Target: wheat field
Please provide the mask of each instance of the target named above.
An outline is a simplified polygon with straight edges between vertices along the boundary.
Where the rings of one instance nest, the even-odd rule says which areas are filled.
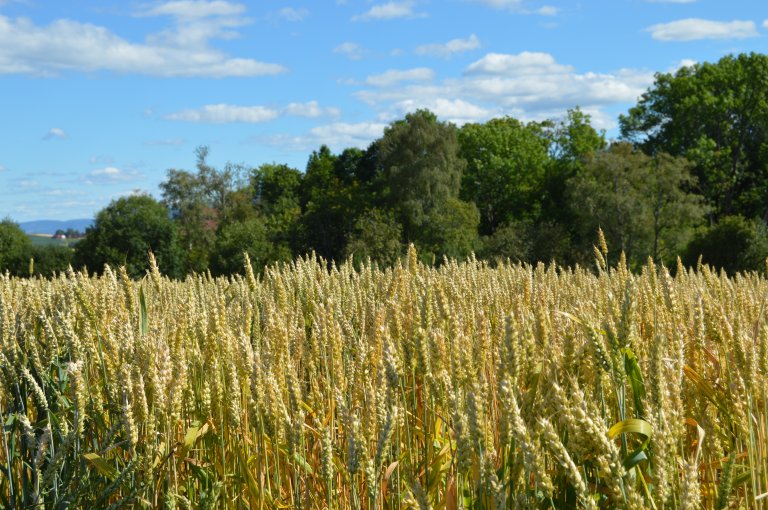
[[[309,256],[255,276],[248,262],[243,276],[216,279],[202,274],[179,282],[162,277],[153,261],[145,279],[131,281],[123,270],[108,267],[99,278],[71,271],[49,280],[0,277],[0,408],[4,425],[0,455],[0,506],[7,508],[419,508],[619,508],[684,509],[763,508],[768,500],[768,411],[768,321],[765,309],[768,281],[757,273],[727,277],[704,267],[671,271],[650,262],[639,272],[605,265],[605,247],[596,250],[597,267],[588,269],[449,261],[436,268],[420,264],[413,248],[395,268],[333,266]]]

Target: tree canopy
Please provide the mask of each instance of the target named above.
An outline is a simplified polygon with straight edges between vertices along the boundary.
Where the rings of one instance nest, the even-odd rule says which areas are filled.
[[[657,73],[654,84],[627,113],[619,118],[622,136],[635,143],[649,154],[664,152],[689,159],[694,165],[694,174],[698,180],[701,192],[711,207],[712,220],[735,213],[768,220],[768,56],[754,53],[724,57],[716,63],[702,63],[680,68],[676,73]]]
[[[84,265],[91,271],[100,272],[105,264],[116,266],[125,266],[129,275],[133,277],[143,277],[148,266],[148,252],[153,252],[161,271],[170,276],[180,276],[182,272],[182,252],[179,243],[176,224],[172,221],[165,206],[148,195],[138,195],[117,199],[97,214],[94,225],[86,231],[85,237],[75,246],[75,261],[77,265]]]

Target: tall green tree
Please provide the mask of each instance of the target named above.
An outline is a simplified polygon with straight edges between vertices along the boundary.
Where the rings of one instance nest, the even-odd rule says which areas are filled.
[[[510,117],[491,119],[483,124],[467,124],[459,130],[460,155],[468,162],[463,176],[461,194],[463,199],[475,202],[480,212],[480,234],[491,235],[501,224],[514,220],[528,219],[538,216],[541,207],[542,189],[549,158],[549,141],[544,134],[543,125],[535,122],[527,124]]]
[[[418,110],[391,124],[385,130],[383,137],[377,141],[378,162],[377,166],[382,173],[383,194],[389,207],[396,212],[402,223],[406,240],[419,242],[422,229],[432,213],[450,198],[458,198],[462,176],[467,162],[460,156],[456,128],[451,124],[439,121],[434,114],[426,110]]]
[[[32,250],[32,245],[31,241],[27,235],[18,225],[9,218],[5,218],[0,223],[0,272],[7,271],[16,276],[24,276],[29,274],[29,262]]]
[[[299,244],[299,221],[301,217],[301,198],[303,177],[300,171],[283,164],[264,164],[252,171],[251,176],[251,185],[254,191],[254,203],[256,210],[265,223],[267,231],[267,237],[273,245],[271,260],[290,260],[298,252]]]
[[[572,217],[568,210],[566,198],[567,181],[581,172],[587,161],[597,153],[605,149],[607,145],[604,132],[598,132],[592,125],[590,116],[577,108],[568,111],[565,118],[555,122],[544,122],[545,134],[550,140],[549,148],[550,158],[543,184],[541,218],[537,223],[548,222],[552,225],[560,225],[565,231],[572,230]]]
[[[201,146],[196,149],[196,172],[174,169],[169,170],[165,181],[160,184],[164,204],[168,207],[179,227],[180,240],[185,250],[185,272],[201,272],[206,270],[210,263],[210,255],[216,236],[216,231],[230,209],[231,203],[235,191],[243,186],[242,177],[244,170],[241,166],[228,164],[220,171],[207,162],[209,151],[207,147]]]
[[[641,97],[636,106],[619,118],[622,136],[636,143],[649,154],[667,152],[674,156],[683,156],[694,163],[694,174],[698,179],[702,192],[711,206],[713,218],[734,214],[768,219],[768,56],[754,53],[725,57],[715,63],[703,63],[681,68],[674,73],[657,73],[654,84]]]
[[[346,243],[361,209],[369,205],[363,198],[364,192],[355,174],[363,154],[359,149],[347,149],[338,156],[333,154],[327,146],[323,146],[310,156],[302,184],[303,210],[301,221],[303,251],[312,250],[325,259],[339,261],[343,256]]]
[[[182,252],[178,237],[177,227],[171,219],[167,208],[149,195],[139,195],[117,199],[98,213],[93,226],[87,230],[85,237],[75,245],[75,263],[79,266],[85,266],[91,271],[100,272],[105,264],[116,266],[124,265],[131,277],[138,278],[144,275],[148,265],[148,252],[153,251],[162,272],[175,277],[180,276],[182,272]]]
[[[598,153],[589,160],[582,171],[568,181],[571,214],[575,217],[582,253],[582,263],[591,259],[591,248],[598,228],[602,229],[616,257],[623,250],[631,261],[639,265],[649,256],[668,262],[681,252],[693,229],[702,219],[705,212],[701,197],[688,191],[693,179],[690,175],[687,161],[662,154],[652,158],[624,143],[615,143],[608,150]]]

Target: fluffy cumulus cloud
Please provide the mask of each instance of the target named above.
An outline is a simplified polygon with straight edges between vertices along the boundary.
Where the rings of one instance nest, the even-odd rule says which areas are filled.
[[[494,74],[503,75],[508,74],[525,75],[534,74],[538,75],[545,74],[563,74],[572,71],[571,67],[558,64],[551,54],[539,52],[524,52],[517,54],[490,53],[468,66],[465,74]]]
[[[431,69],[422,67],[405,70],[388,70],[382,73],[368,76],[365,83],[377,87],[387,87],[404,82],[417,81],[429,81],[433,79],[434,73]]]
[[[497,114],[498,110],[490,109],[482,107],[462,99],[437,97],[439,98],[421,100],[407,99],[397,102],[393,104],[391,110],[396,113],[393,115],[386,114],[382,117],[391,120],[401,118],[406,114],[417,110],[426,108],[433,112],[441,119],[459,125],[487,120]]]
[[[367,11],[361,14],[352,17],[353,21],[389,20],[403,18],[407,18],[426,17],[425,13],[414,11],[414,2],[408,1],[395,1],[386,3],[374,5]]]
[[[360,60],[364,57],[365,53],[364,48],[360,45],[356,43],[352,42],[345,42],[333,48],[333,52],[345,55],[345,56],[351,60]]]
[[[691,41],[707,39],[743,39],[759,36],[754,21],[717,21],[695,18],[689,18],[671,22],[652,25],[646,29],[654,39],[661,41]]]
[[[180,0],[161,3],[137,12],[135,16],[170,18],[170,26],[148,36],[141,42],[130,41],[102,26],[68,19],[57,19],[46,25],[39,25],[28,19],[0,16],[0,74],[20,73],[47,76],[69,71],[103,71],[130,74],[140,74],[164,77],[219,77],[272,75],[286,71],[283,66],[247,58],[233,57],[213,47],[210,42],[219,39],[232,39],[239,35],[237,30],[248,22],[243,5],[224,1]]]
[[[309,118],[316,118],[328,116],[335,117],[340,115],[340,110],[332,107],[321,107],[317,101],[310,101],[305,103],[294,102],[281,109],[274,108],[258,105],[248,106],[225,104],[210,104],[197,109],[187,109],[164,116],[165,120],[199,123],[212,123],[216,124],[233,123],[262,123],[271,121],[283,115],[297,116]]]
[[[391,120],[419,108],[429,108],[445,119],[460,124],[485,120],[497,115],[510,115],[526,120],[540,120],[561,116],[569,108],[578,106],[593,115],[596,125],[602,128],[614,128],[612,117],[605,113],[605,109],[634,102],[653,82],[653,73],[640,70],[624,69],[609,73],[576,72],[572,66],[561,64],[549,53],[523,52],[518,54],[489,53],[467,66],[462,76],[435,83],[394,83],[390,86],[363,89],[356,92],[355,96],[379,112],[380,119]]]
[[[442,58],[449,58],[454,55],[479,48],[481,44],[479,39],[475,34],[471,34],[468,38],[464,39],[459,38],[453,39],[445,43],[437,43],[418,46],[415,50],[416,55],[431,56]]]

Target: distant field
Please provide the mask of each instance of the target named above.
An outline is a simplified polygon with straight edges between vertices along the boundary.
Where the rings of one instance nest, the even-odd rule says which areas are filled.
[[[29,237],[34,245],[39,246],[66,246],[71,247],[78,242],[81,238],[73,239],[54,239],[51,235],[43,234],[28,234]]]

